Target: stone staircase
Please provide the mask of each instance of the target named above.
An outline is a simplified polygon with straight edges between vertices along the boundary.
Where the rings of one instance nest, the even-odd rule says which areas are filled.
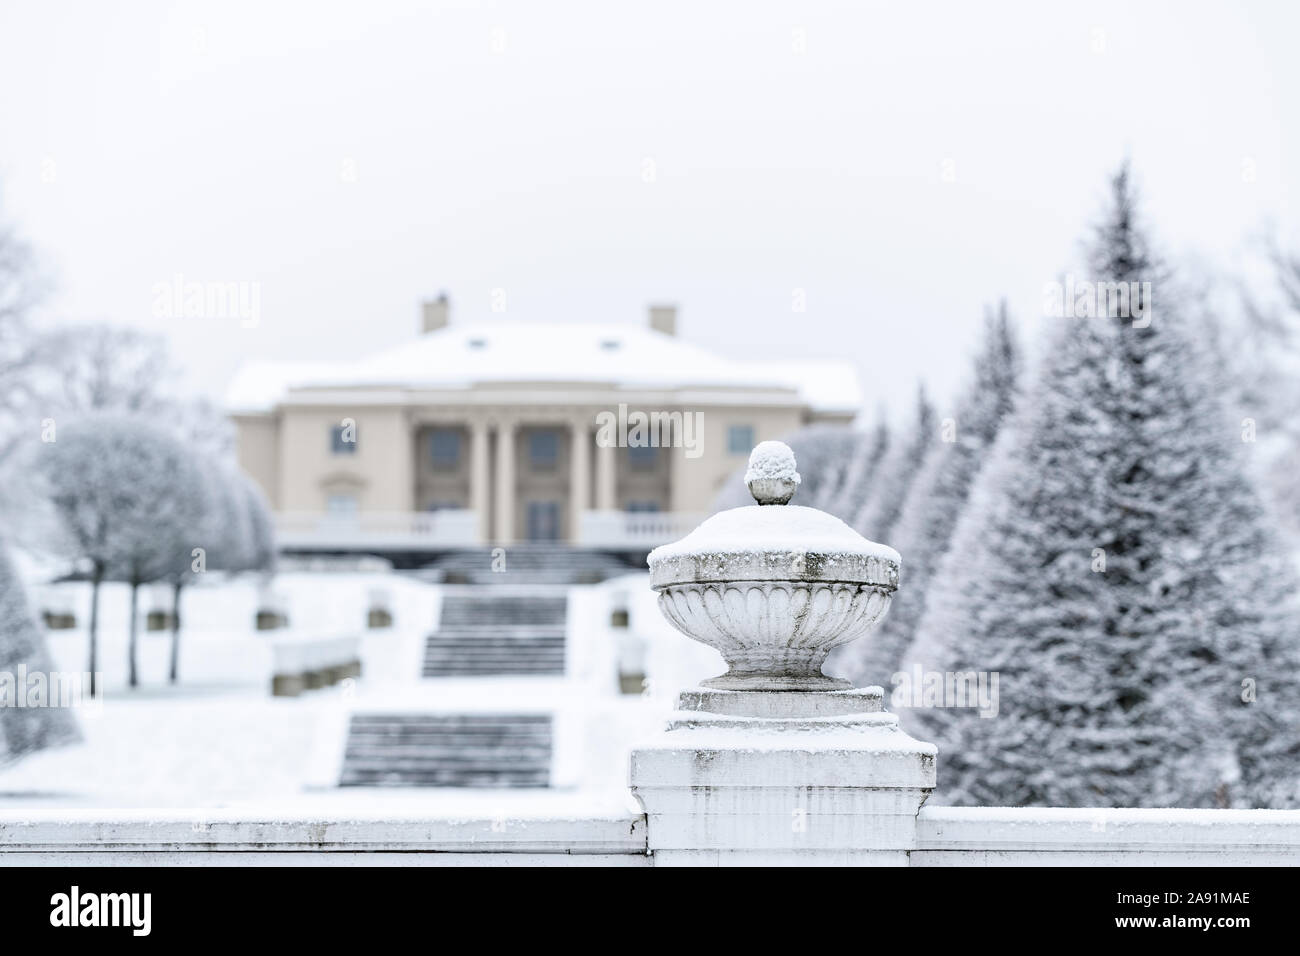
[[[505,592],[504,586],[490,589],[472,587],[448,592],[444,597],[440,625],[426,640],[422,672],[424,678],[503,676],[509,675],[563,676],[565,668],[567,600],[562,590],[558,595],[547,589],[543,591]]]
[[[554,543],[521,543],[505,548],[500,560],[494,559],[493,549],[486,548],[462,550],[443,555],[430,566],[447,584],[554,584],[561,585],[598,583],[608,578],[643,568],[613,554]]]
[[[339,786],[396,787],[461,787],[506,788],[545,787],[549,785],[552,748],[552,723],[550,715],[485,713],[417,713],[375,714],[366,713],[352,715]]]
[[[462,678],[563,677],[566,667],[567,585],[597,582],[629,570],[630,566],[613,555],[553,545],[508,548],[506,572],[492,572],[492,551],[481,549],[445,555],[434,567],[445,583],[439,627],[426,638],[420,676],[433,679]],[[340,785],[358,787],[549,787],[553,736],[552,717],[547,713],[410,712],[381,714],[354,713],[349,727]],[[509,700],[500,700],[498,706],[509,708]]]

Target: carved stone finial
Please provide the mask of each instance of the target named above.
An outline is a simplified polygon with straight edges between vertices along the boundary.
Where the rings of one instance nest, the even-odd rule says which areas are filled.
[[[792,449],[781,441],[765,441],[758,444],[751,453],[745,479],[748,488],[758,505],[785,505],[791,500],[801,480],[796,468],[796,461]]]

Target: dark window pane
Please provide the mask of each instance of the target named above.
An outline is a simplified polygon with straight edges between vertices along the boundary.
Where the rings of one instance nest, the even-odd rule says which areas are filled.
[[[459,465],[461,450],[461,435],[459,431],[452,429],[436,429],[431,434],[430,442],[432,465],[437,470],[455,470]]]
[[[659,449],[653,446],[629,446],[627,450],[628,462],[631,468],[640,471],[653,470],[657,461],[657,454]]]
[[[357,430],[355,425],[348,429],[341,425],[336,425],[331,427],[331,449],[334,454],[355,454],[357,445]]]
[[[728,428],[727,436],[728,452],[732,454],[743,454],[748,455],[754,447],[754,431],[752,426],[746,425],[733,425]]]
[[[534,470],[552,470],[556,467],[558,460],[559,435],[554,431],[531,431],[529,439],[529,457],[531,465]]]

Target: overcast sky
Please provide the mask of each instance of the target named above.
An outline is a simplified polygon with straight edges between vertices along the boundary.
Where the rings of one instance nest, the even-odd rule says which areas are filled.
[[[419,299],[447,290],[454,320],[643,322],[650,301],[678,302],[680,335],[743,356],[844,356],[860,366],[870,405],[887,396],[901,414],[919,377],[947,396],[964,376],[983,305],[1005,295],[1032,339],[1042,328],[1043,284],[1078,263],[1080,238],[1101,204],[1107,174],[1128,154],[1166,249],[1230,268],[1247,240],[1270,223],[1293,243],[1300,232],[1299,6],[1292,3],[641,3],[7,2],[0,8],[0,209],[38,248],[58,284],[41,320],[104,319],[164,332],[194,386],[219,396],[243,357],[340,359],[394,345],[414,335]],[[156,318],[154,287],[180,274],[188,281],[260,283],[260,322],[252,329],[231,318]],[[493,289],[504,290],[506,314],[493,313]]]

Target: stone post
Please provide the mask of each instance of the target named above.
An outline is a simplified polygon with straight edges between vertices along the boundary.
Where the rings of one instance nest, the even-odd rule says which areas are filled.
[[[592,438],[585,419],[579,418],[570,424],[570,465],[569,542],[576,545],[581,543],[582,515],[589,509],[590,463],[590,453]]]
[[[488,423],[484,420],[473,420],[470,425],[470,507],[476,514],[479,528],[478,537],[480,543],[489,544],[490,510],[491,497],[489,459],[490,451],[489,444]]]
[[[666,618],[687,636],[717,648],[729,666],[728,672],[682,693],[665,732],[633,750],[629,783],[647,815],[649,844],[656,865],[906,865],[916,837],[916,815],[935,784],[935,746],[912,739],[899,728],[897,716],[884,712],[880,687],[857,689],[820,671],[830,650],[865,634],[882,618],[898,585],[900,558],[893,549],[865,540],[831,514],[787,504],[800,482],[792,452],[780,442],[764,442],[754,450],[746,480],[758,504],[714,515],[681,541],[656,549],[649,557],[651,580]]]
[[[616,458],[618,449],[612,444],[598,444],[596,451],[596,480],[595,509],[602,511],[612,511],[617,509],[616,480]]]
[[[494,540],[496,544],[503,546],[513,543],[514,530],[515,476],[515,424],[507,419],[497,423],[495,468],[496,472],[495,515]]]

